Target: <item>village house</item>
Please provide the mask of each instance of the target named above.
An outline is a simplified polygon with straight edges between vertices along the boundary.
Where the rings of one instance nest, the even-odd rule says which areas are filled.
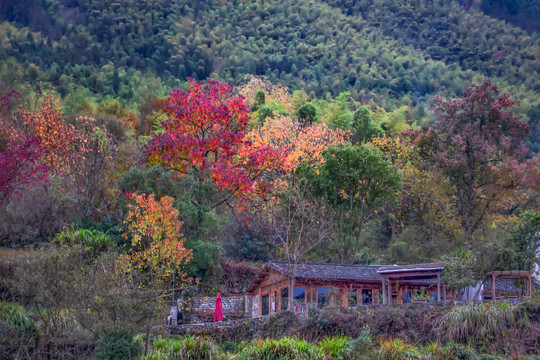
[[[444,266],[436,263],[404,265],[348,265],[317,263],[290,264],[285,262],[269,262],[264,268],[246,292],[245,301],[245,312],[248,317],[263,316],[287,310],[306,313],[311,307],[320,308],[331,306],[341,306],[348,307],[381,304],[405,304],[417,299],[427,301],[435,301],[456,300],[456,294],[445,287],[441,280],[441,276]],[[531,273],[523,271],[501,272],[490,274],[489,286],[480,289],[481,298],[488,299],[506,294],[518,296],[531,297],[533,288]],[[503,277],[516,277],[525,280],[525,293],[516,287],[504,287]],[[289,296],[293,297],[293,309],[289,309]]]

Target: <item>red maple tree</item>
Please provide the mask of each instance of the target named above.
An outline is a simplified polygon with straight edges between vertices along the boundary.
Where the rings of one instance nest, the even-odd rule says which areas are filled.
[[[9,133],[6,131],[7,127],[0,124],[0,205],[9,198],[9,196],[18,191],[29,188],[38,183],[47,181],[48,167],[40,161],[43,154],[43,149],[37,137],[20,135],[15,136],[11,133],[12,137],[8,139]]]
[[[271,191],[270,182],[266,180],[263,174],[278,170],[286,154],[282,151],[261,145],[256,146],[246,139],[245,129],[249,121],[248,108],[243,97],[233,94],[231,86],[211,79],[205,84],[189,79],[190,85],[187,90],[176,89],[169,96],[165,106],[169,119],[162,124],[163,131],[155,135],[149,143],[146,150],[149,161],[174,171],[182,176],[192,174],[202,187],[208,180],[219,188],[219,195],[207,206],[214,208],[233,198],[240,200],[245,199],[254,194],[265,196]]]
[[[526,156],[528,152],[523,140],[528,135],[529,126],[509,110],[518,102],[505,94],[499,94],[498,87],[488,79],[481,84],[465,90],[462,99],[443,99],[438,97],[434,99],[435,106],[433,110],[436,118],[435,124],[421,132],[409,131],[404,133],[415,141],[428,165],[440,172],[454,188],[454,199],[462,228],[465,244],[470,245],[474,233],[490,213],[497,209],[499,204],[525,185],[524,171],[527,166]]]

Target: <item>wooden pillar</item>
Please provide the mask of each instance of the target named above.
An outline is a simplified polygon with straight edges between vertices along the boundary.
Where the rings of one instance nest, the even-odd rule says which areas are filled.
[[[437,302],[439,302],[441,301],[441,297],[442,293],[441,294],[441,289],[440,274],[437,274]]]
[[[258,290],[258,295],[259,311],[259,316],[262,316],[262,304],[261,289],[261,285],[259,285]]]
[[[493,302],[496,298],[495,281],[495,274],[492,274],[491,276],[491,280],[492,296],[492,297]]]
[[[528,285],[529,295],[531,298],[531,300],[533,295],[532,292],[532,279],[530,273],[528,276]]]
[[[391,281],[392,280],[388,279],[387,284],[387,290],[388,300],[387,302],[390,306],[392,303],[392,292]]]
[[[386,291],[387,293],[386,282],[384,278],[383,277],[382,283],[383,299],[383,305],[387,305],[387,296]]]
[[[293,280],[291,276],[289,284],[289,296],[288,300],[289,302],[287,306],[289,311],[295,312],[294,297],[293,298],[294,292]]]
[[[447,299],[446,285],[445,287],[443,284],[443,300],[446,301]]]

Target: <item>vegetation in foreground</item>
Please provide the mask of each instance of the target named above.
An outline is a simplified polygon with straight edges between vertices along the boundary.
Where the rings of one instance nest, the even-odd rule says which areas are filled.
[[[424,346],[410,344],[399,339],[390,339],[375,341],[369,336],[369,328],[363,337],[353,339],[342,336],[335,336],[312,345],[304,340],[286,337],[276,340],[267,338],[239,344],[230,343],[220,346],[205,338],[186,337],[166,340],[156,339],[153,345],[153,350],[147,355],[142,357],[143,360],[196,359],[247,359],[282,360],[325,360],[340,359],[347,360],[378,359],[382,360],[415,359],[466,359],[470,360],[505,359],[504,355],[496,356],[482,354],[467,345],[448,343],[443,346],[435,343]]]
[[[81,341],[70,346],[79,348],[66,349],[65,342],[52,342],[47,330],[48,324],[34,322],[38,317],[43,315],[44,309],[26,309],[18,304],[0,303],[1,359],[38,359],[50,356],[56,359],[69,358],[77,350],[79,359],[112,360],[135,359],[148,360],[191,359],[421,359],[533,359],[540,355],[540,300],[534,299],[515,305],[500,303],[459,306],[433,307],[414,305],[407,307],[385,307],[354,309],[331,309],[324,311],[313,311],[308,318],[296,316],[289,312],[280,313],[260,322],[253,328],[249,321],[237,323],[233,326],[192,329],[193,335],[172,337],[157,330],[150,334],[150,339],[143,333],[133,336],[120,327],[102,334],[97,342]],[[65,313],[56,318],[74,336],[82,334],[83,330],[70,317],[74,315]]]
[[[508,334],[513,331],[527,331],[520,322],[527,323],[532,318],[538,320],[538,301],[535,310],[531,312],[533,302],[515,307],[505,303],[490,305],[473,305],[455,308],[446,313],[433,328],[433,336],[443,341],[434,342],[430,340],[415,342],[397,337],[391,338],[373,336],[368,325],[357,326],[359,333],[354,337],[344,335],[338,331],[333,335],[328,334],[321,340],[308,341],[300,337],[301,331],[297,335],[274,338],[265,337],[239,342],[218,342],[207,336],[190,336],[171,338],[154,338],[150,352],[141,358],[146,360],[187,359],[263,359],[267,360],[278,359],[318,359],[322,360],[339,359],[459,359],[534,359],[539,349],[535,346],[531,352],[522,353],[508,349]],[[313,314],[320,321],[325,319],[319,314]]]

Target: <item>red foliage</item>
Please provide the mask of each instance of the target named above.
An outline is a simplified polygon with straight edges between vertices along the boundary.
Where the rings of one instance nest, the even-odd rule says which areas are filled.
[[[13,99],[17,99],[21,97],[20,93],[14,90],[12,90],[8,93],[4,94],[0,94],[0,115],[4,112],[8,113],[9,114],[11,110],[11,98]]]
[[[470,243],[473,232],[481,223],[485,216],[496,208],[497,204],[512,196],[513,191],[525,185],[524,170],[526,166],[525,158],[528,152],[523,140],[528,135],[529,126],[508,110],[518,102],[509,98],[507,94],[499,95],[498,87],[488,79],[478,86],[466,89],[463,98],[455,100],[435,98],[434,114],[437,120],[433,127],[427,128],[422,132],[410,131],[404,134],[412,139],[418,145],[420,152],[429,163],[441,172],[455,188],[455,195],[466,242]]]
[[[67,124],[63,116],[59,103],[52,95],[47,95],[43,101],[38,111],[34,112],[27,110],[22,110],[16,115],[17,121],[22,122],[27,133],[38,138],[43,148],[43,160],[54,173],[68,173],[67,162],[71,162],[80,157],[79,150],[76,144],[85,143],[85,139],[81,139],[81,137],[73,125]]]
[[[182,174],[193,172],[198,180],[202,182],[210,180],[221,189],[226,191],[228,195],[223,194],[221,200],[212,205],[214,207],[227,200],[230,195],[234,195],[238,198],[244,198],[254,193],[266,194],[271,190],[269,184],[260,176],[281,162],[285,155],[283,151],[272,149],[266,146],[255,146],[246,139],[245,128],[249,121],[248,108],[243,97],[234,95],[231,90],[231,86],[211,79],[204,85],[191,79],[189,90],[175,89],[170,95],[165,106],[169,119],[163,125],[163,132],[155,136],[148,144],[147,153],[150,162],[161,165]]]
[[[40,139],[32,134],[25,134],[22,130],[15,127],[5,118],[1,115],[11,113],[11,103],[12,99],[17,99],[21,97],[20,93],[12,89],[9,93],[0,95],[0,204],[9,198],[10,195],[20,190],[28,188],[37,183],[47,181],[48,167],[40,161],[43,156],[44,150]]]
[[[46,181],[48,170],[46,166],[40,162],[43,152],[40,142],[36,137],[30,136],[16,136],[8,140],[4,140],[4,143],[0,145],[0,204],[7,199],[10,195],[19,190],[28,188],[37,183]],[[4,129],[0,129],[0,136],[2,131]],[[2,139],[0,139],[0,143],[2,143]]]

